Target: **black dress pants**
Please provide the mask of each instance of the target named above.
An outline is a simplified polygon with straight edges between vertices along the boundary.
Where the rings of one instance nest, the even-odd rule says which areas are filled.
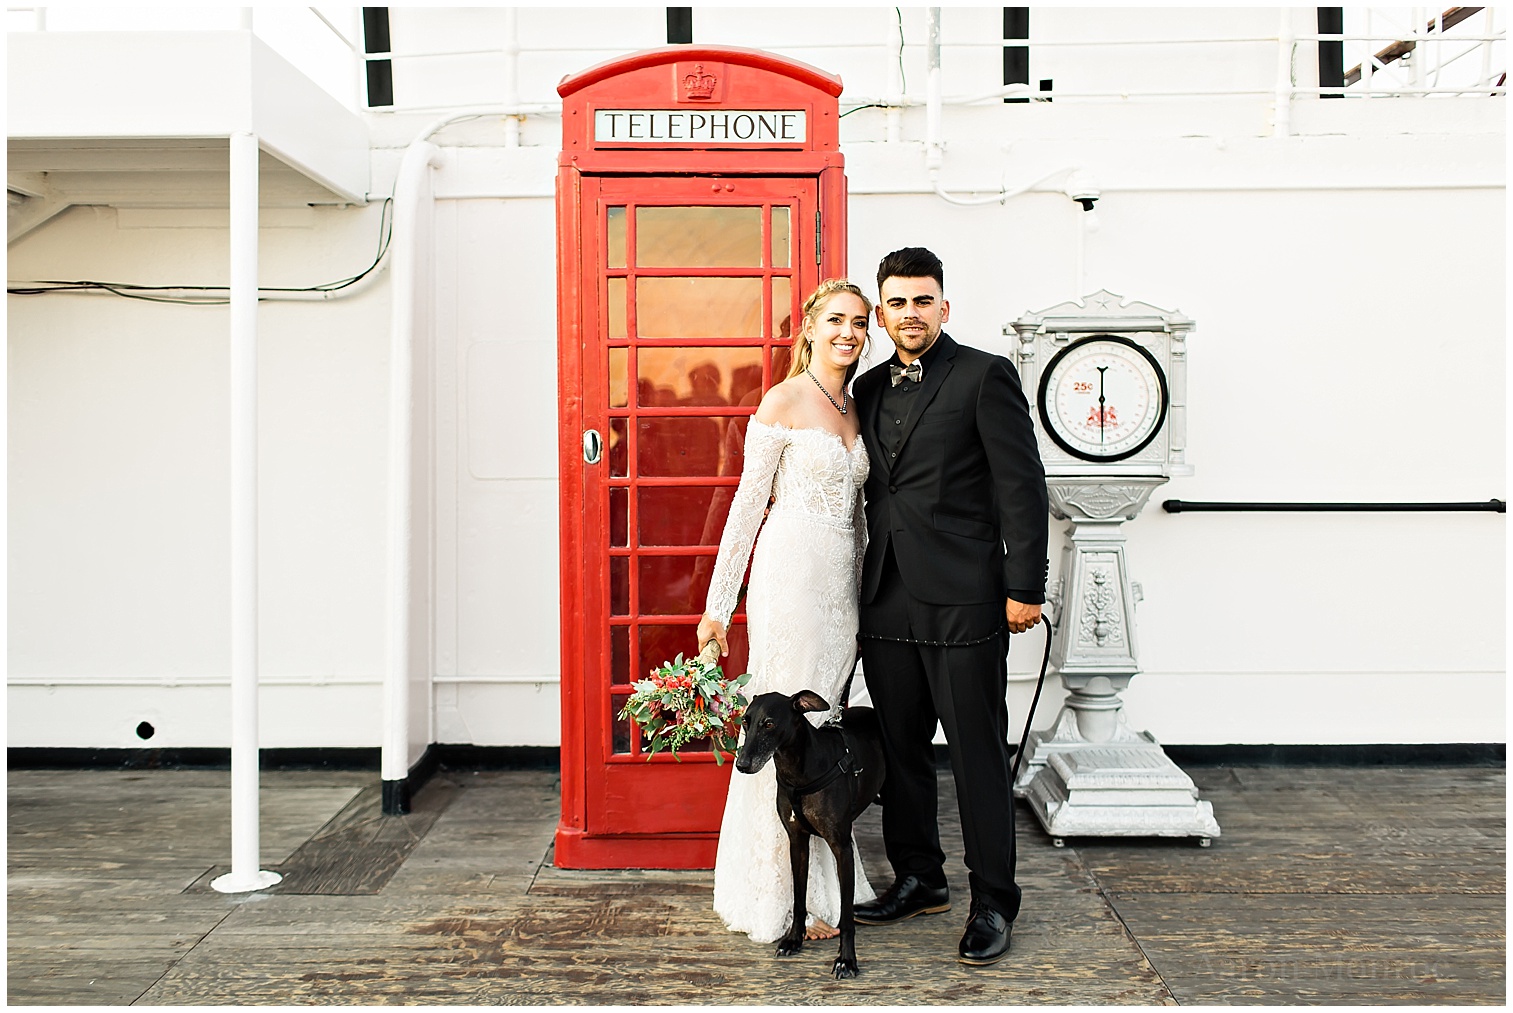
[[[902,583],[891,548],[887,551],[881,583],[873,602],[861,605],[861,648],[867,686],[880,720],[889,767],[882,792],[884,845],[896,878],[912,874],[933,888],[946,885],[937,819],[937,789],[933,740],[937,719],[945,730],[957,795],[973,898],[993,904],[1012,922],[1020,906],[1020,890],[1015,880],[1016,854],[1006,694],[1008,629],[978,645],[943,647],[897,642],[876,637],[958,641],[976,639],[1002,625],[1003,601],[957,606],[930,605],[914,599]]]

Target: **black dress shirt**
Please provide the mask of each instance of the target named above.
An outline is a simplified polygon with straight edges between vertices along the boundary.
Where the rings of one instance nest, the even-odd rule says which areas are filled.
[[[916,395],[922,384],[923,377],[928,376],[941,345],[937,339],[918,360],[923,371],[920,383],[905,379],[896,386],[889,384],[883,388],[880,402],[879,427],[883,450],[894,460],[901,445],[903,431],[917,400]],[[904,365],[896,351],[888,361],[890,365]]]

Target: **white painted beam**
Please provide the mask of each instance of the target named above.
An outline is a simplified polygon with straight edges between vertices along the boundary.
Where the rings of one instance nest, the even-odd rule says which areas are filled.
[[[8,136],[14,140],[58,140],[66,145],[79,139],[160,138],[223,138],[242,131],[258,135],[260,146],[346,201],[365,202],[370,183],[368,134],[365,122],[247,30],[204,32],[78,32],[14,33],[7,38]]]

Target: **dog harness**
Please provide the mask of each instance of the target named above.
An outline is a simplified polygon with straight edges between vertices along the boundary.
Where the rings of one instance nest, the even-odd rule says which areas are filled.
[[[801,802],[803,797],[814,793],[826,787],[844,775],[858,776],[864,768],[857,766],[847,743],[844,730],[838,728],[841,734],[844,752],[841,758],[823,774],[811,781],[801,785],[793,785],[777,776],[777,784],[789,801],[793,814],[801,829],[811,836],[822,836],[809,822],[802,812]]]

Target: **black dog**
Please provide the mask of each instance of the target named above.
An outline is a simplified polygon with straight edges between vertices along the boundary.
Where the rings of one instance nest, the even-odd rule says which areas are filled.
[[[791,697],[777,692],[758,695],[747,708],[743,720],[745,738],[734,763],[738,771],[749,774],[759,771],[772,758],[777,776],[776,810],[788,834],[794,890],[793,923],[785,936],[778,942],[777,956],[797,954],[805,942],[806,896],[811,836],[820,836],[835,856],[840,885],[841,906],[839,952],[833,967],[835,978],[855,977],[859,972],[855,953],[853,820],[876,798],[884,780],[884,756],[878,722],[872,708],[860,707],[848,709],[839,724],[815,728],[803,714],[830,710],[830,705],[819,695],[807,689]]]

